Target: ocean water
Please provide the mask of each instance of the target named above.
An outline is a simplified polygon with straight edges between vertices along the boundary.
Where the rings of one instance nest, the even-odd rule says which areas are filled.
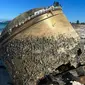
[[[2,30],[6,27],[7,23],[0,23],[0,32],[2,32]]]

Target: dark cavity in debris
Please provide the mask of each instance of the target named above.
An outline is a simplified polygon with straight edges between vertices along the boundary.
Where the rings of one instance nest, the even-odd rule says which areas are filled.
[[[77,67],[81,66],[80,60],[80,56],[82,53],[82,51],[80,47],[77,51],[77,63],[78,63]]]
[[[79,48],[77,51],[77,55],[80,56],[82,53],[81,49]]]
[[[71,66],[70,62],[66,64],[63,64],[57,68],[55,69],[57,70],[61,73],[69,70],[75,69],[75,67],[73,66]]]

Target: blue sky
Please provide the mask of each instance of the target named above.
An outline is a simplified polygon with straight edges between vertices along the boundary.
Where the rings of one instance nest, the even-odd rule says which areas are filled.
[[[14,18],[20,14],[30,9],[34,8],[47,6],[52,5],[52,4],[54,1],[54,0],[0,0],[0,19],[4,19],[8,20],[6,19],[10,20]],[[62,6],[63,10],[63,11],[69,20],[70,21],[74,21],[75,23],[76,20],[80,20],[81,22],[85,22],[85,17],[84,19],[85,15],[85,0],[56,0],[55,1],[59,1]]]

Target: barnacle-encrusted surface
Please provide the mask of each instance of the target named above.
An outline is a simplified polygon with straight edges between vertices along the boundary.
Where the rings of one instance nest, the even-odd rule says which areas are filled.
[[[8,66],[9,67],[8,70],[11,71],[11,75],[13,75],[13,77],[16,82],[16,84],[14,85],[34,85],[34,84],[38,79],[43,77],[43,76],[48,74],[54,71],[55,71],[56,68],[63,64],[69,63],[69,62],[75,67],[76,67],[78,63],[77,53],[78,47],[79,49],[78,41],[76,42],[77,41],[73,38],[67,38],[62,35],[60,35],[55,39],[52,35],[52,37],[45,38],[47,37],[37,38],[39,37],[28,36],[27,38],[19,39],[15,39],[9,42],[3,49],[3,52],[4,50],[6,51],[2,53],[4,54],[3,55],[4,60]]]

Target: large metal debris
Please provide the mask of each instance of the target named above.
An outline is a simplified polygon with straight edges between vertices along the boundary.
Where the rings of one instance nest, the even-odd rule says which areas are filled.
[[[81,64],[83,65],[85,61],[85,59],[82,55],[82,49],[83,49],[80,43],[80,38],[76,32],[66,18],[62,11],[62,9],[60,5],[56,6],[51,6],[46,8],[42,8],[34,9],[30,11],[24,13],[19,16],[9,23],[7,27],[4,30],[1,35],[0,42],[0,52],[1,56],[0,57],[4,59],[3,60],[7,66],[8,70],[12,76],[14,84],[17,85],[36,85],[38,80],[42,78],[45,75],[49,75],[49,74],[54,72],[58,67],[58,69],[60,68],[61,69],[62,66],[67,64],[70,63],[69,65],[74,67],[75,68],[79,66]],[[65,69],[61,70],[58,71],[58,74],[66,70]]]

